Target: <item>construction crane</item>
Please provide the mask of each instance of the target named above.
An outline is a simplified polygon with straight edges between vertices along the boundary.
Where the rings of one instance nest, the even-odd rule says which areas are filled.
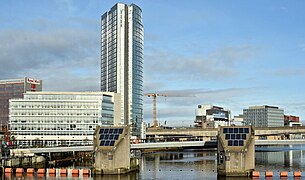
[[[158,126],[157,115],[156,108],[157,104],[156,106],[156,100],[158,96],[162,96],[166,97],[168,95],[156,93],[146,93],[148,94],[144,94],[144,96],[152,97],[153,99],[153,112],[154,126],[152,127],[157,128]]]

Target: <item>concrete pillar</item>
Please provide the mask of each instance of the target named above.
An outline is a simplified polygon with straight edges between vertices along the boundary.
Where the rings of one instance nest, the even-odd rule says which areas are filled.
[[[252,172],[255,167],[255,142],[254,129],[250,126],[223,126],[218,128],[218,132],[217,165],[217,171],[219,176],[251,176]]]

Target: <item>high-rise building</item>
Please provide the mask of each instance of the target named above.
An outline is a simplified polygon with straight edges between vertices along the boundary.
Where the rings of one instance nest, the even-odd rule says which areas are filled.
[[[246,109],[243,110],[244,122],[246,125],[252,125],[256,127],[275,127],[284,126],[284,110],[274,106],[269,106],[266,105],[262,106],[251,106],[247,109]]]
[[[30,91],[34,92],[37,91],[42,91],[42,81],[26,77],[24,78],[18,79],[0,80],[0,120],[1,126],[2,128],[6,128],[7,123],[8,125],[9,115],[9,99],[18,98],[23,98],[23,93]]]
[[[128,124],[132,126],[131,133],[132,135],[139,136],[141,132],[141,124],[143,117],[142,110],[143,112],[143,66],[144,56],[143,52],[144,44],[144,32],[142,22],[142,10],[135,4],[128,5],[120,3],[118,3],[112,7],[110,11],[104,13],[101,18],[101,91],[121,93],[121,120],[124,124]]]
[[[211,105],[198,105],[198,109],[196,111],[196,120],[194,121],[195,125],[195,127],[204,128],[218,128],[218,126],[229,126],[230,124],[230,120],[231,112],[228,110],[226,110],[222,107],[215,106]]]
[[[47,146],[70,145],[86,145],[93,143],[93,136],[96,126],[120,126],[120,97],[117,93],[109,92],[28,92],[24,94],[24,98],[16,99],[10,99],[10,112],[9,117],[11,137],[16,145],[23,146]]]

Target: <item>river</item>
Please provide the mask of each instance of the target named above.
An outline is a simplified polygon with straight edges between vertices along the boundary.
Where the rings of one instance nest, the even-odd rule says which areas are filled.
[[[143,154],[140,160],[139,159],[140,167],[139,172],[133,173],[127,175],[105,176],[99,176],[87,178],[79,177],[80,178],[64,177],[51,177],[39,178],[35,176],[33,177],[28,177],[24,175],[23,177],[14,177],[6,176],[5,179],[49,179],[86,179],[91,180],[95,179],[100,180],[112,180],[153,179],[157,179],[161,180],[166,179],[173,180],[180,179],[185,180],[198,179],[217,179],[217,171],[216,151],[208,150],[186,150],[178,152],[158,152],[147,154]],[[256,146],[255,161],[255,169],[262,172],[267,171],[273,171],[275,177],[279,178],[279,171],[290,171],[288,179],[293,179],[293,171],[299,171],[305,169],[305,145],[291,145],[289,146],[257,147]],[[227,180],[232,179],[252,179],[250,178],[235,178],[218,178]],[[74,167],[79,168],[83,167],[83,164],[74,164]],[[305,174],[301,175],[305,176]]]

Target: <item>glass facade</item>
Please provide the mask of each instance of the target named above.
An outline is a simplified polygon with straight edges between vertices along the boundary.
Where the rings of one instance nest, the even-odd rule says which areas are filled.
[[[18,79],[6,80],[0,80],[0,119],[1,127],[5,126],[8,124],[9,118],[9,99],[22,98],[24,93],[27,91],[41,91],[42,89],[42,84],[41,80],[36,80],[29,78],[25,77],[27,78]]]
[[[100,93],[58,93],[49,92],[45,93],[26,93],[23,99],[14,99],[10,100],[10,130],[12,138],[16,140],[17,145],[22,146],[49,146],[72,145],[87,145],[92,144],[94,131],[97,125],[109,126],[114,124],[114,100],[113,96]]]
[[[112,7],[110,11],[103,14],[101,18],[101,91],[115,92],[121,94],[121,121],[132,126],[131,133],[134,135],[139,136],[141,131],[141,124],[143,117],[142,110],[143,112],[143,73],[144,51],[144,31],[142,21],[142,10],[134,4],[128,6],[124,4],[119,3]]]

